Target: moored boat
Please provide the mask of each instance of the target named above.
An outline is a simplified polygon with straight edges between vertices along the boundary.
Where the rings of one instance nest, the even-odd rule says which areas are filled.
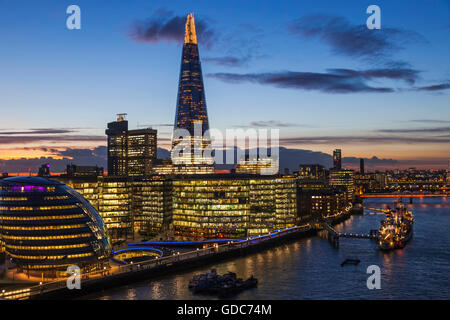
[[[242,279],[237,277],[235,273],[231,272],[222,275],[218,275],[215,269],[212,269],[211,272],[195,275],[193,277],[189,282],[189,289],[193,291],[196,294],[200,293],[204,294],[217,295],[222,298],[232,296],[246,289],[252,288],[257,286],[258,280],[252,276],[245,281]]]
[[[385,250],[402,249],[412,237],[414,218],[412,212],[406,209],[403,203],[400,200],[396,205],[396,209],[389,209],[386,215],[386,220],[382,221],[379,231],[379,236],[378,240],[380,249]]]

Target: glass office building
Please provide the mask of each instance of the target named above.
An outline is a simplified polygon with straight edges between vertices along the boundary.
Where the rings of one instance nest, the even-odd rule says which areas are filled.
[[[108,128],[105,132],[107,136],[108,158],[108,176],[145,176],[152,174],[152,168],[157,156],[157,131],[151,128],[131,130],[128,130],[128,122],[125,118],[125,114],[119,114],[116,121],[108,123]]]
[[[274,230],[294,225],[297,214],[297,188],[295,176],[266,176],[243,174],[201,174],[190,175],[182,174],[170,177],[164,176],[153,176],[145,178],[102,177],[95,181],[62,180],[84,194],[96,205],[100,214],[109,230],[112,239],[116,241],[134,237],[138,234],[146,236],[161,236],[168,231],[177,239],[209,239],[235,237],[243,238],[250,236],[266,234]]]
[[[342,154],[341,149],[335,149],[333,152],[333,168],[339,170],[342,168]]]
[[[110,237],[114,242],[127,239],[131,239],[137,234],[148,236],[156,235],[167,229],[171,221],[171,205],[172,201],[171,184],[171,180],[161,176],[155,175],[154,176],[135,178],[128,177],[98,177],[86,178],[74,177],[70,178],[64,177],[59,177],[55,178],[70,186],[85,196],[97,210],[102,218],[109,231]]]
[[[14,177],[5,179],[0,182],[0,233],[7,253],[20,268],[29,272],[49,272],[54,276],[58,276],[58,272],[65,273],[67,266],[76,264],[85,272],[100,269],[107,260],[111,252],[111,245],[107,234],[107,230],[100,216],[90,203],[77,192],[66,185],[59,182],[39,177]]]
[[[173,179],[173,225],[176,236],[189,239],[243,238],[250,236],[266,234],[276,229],[294,226],[297,213],[296,200],[296,183],[294,178],[286,178],[265,176],[257,177],[253,175],[237,175],[225,174],[210,176],[195,176],[177,179]]]

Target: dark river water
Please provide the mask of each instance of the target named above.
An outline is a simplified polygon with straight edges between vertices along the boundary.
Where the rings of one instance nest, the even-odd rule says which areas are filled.
[[[414,203],[406,206],[415,213],[414,236],[404,249],[388,252],[381,252],[374,241],[365,239],[341,239],[339,249],[333,248],[326,240],[319,237],[309,238],[261,252],[178,274],[170,275],[108,290],[84,297],[84,299],[211,299],[210,297],[191,294],[187,287],[188,281],[194,274],[209,271],[213,266],[220,274],[231,270],[243,278],[253,275],[259,280],[258,287],[241,293],[234,299],[450,299],[450,199],[436,198],[414,199]],[[372,229],[377,229],[384,215],[366,215],[353,217],[336,227],[339,231],[367,233]],[[366,283],[368,276],[366,268],[370,265],[379,265],[381,272],[381,289],[368,290]],[[384,207],[392,203],[393,199],[385,198],[367,199],[364,204],[368,207]],[[340,263],[348,257],[361,259],[360,264],[341,267]]]

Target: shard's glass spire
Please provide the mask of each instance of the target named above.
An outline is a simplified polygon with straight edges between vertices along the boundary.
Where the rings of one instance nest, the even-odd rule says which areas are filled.
[[[188,131],[192,138],[191,145],[193,150],[195,145],[200,145],[202,149],[209,144],[209,139],[203,135],[209,128],[207,110],[204,87],[195,27],[194,14],[188,14],[186,23],[184,43],[182,53],[177,102],[177,105],[174,129],[184,129]],[[174,133],[172,144],[173,149],[181,140]],[[197,164],[206,162],[203,161],[196,161]],[[185,153],[184,157],[188,156]]]

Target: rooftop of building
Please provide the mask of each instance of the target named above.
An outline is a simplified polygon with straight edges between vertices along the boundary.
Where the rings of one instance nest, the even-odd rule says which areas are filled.
[[[299,191],[303,194],[312,195],[330,195],[330,196],[345,192],[345,188],[335,187],[327,187],[325,188],[318,189],[310,188],[301,188],[301,191]]]
[[[3,184],[20,185],[34,185],[38,186],[57,185],[61,185],[62,183],[57,181],[41,177],[30,176],[26,177],[20,176],[16,176],[18,177],[11,177],[1,180]]]

